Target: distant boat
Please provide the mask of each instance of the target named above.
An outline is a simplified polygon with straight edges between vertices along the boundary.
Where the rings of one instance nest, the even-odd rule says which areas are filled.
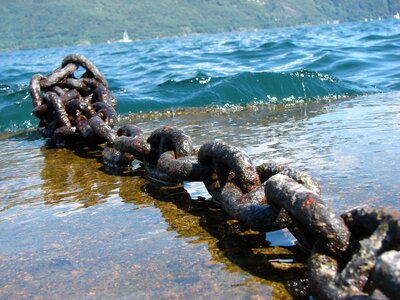
[[[123,34],[123,39],[118,41],[121,42],[125,42],[123,43],[132,42],[132,41],[129,37],[127,30],[125,30]]]
[[[400,19],[400,15],[398,11],[395,16],[395,19]]]

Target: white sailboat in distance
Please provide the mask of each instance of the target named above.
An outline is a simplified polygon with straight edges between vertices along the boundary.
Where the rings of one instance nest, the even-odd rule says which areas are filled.
[[[127,30],[124,30],[123,37],[123,39],[118,41],[121,42],[125,42],[123,43],[132,42],[132,41],[129,37]]]

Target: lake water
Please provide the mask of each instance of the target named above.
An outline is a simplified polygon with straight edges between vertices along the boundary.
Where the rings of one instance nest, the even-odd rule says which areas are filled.
[[[36,73],[46,74],[58,66],[66,54],[78,52],[90,58],[106,77],[118,101],[119,124],[134,123],[143,128],[146,136],[162,125],[178,126],[191,136],[197,149],[208,140],[219,139],[246,150],[256,166],[265,161],[281,162],[308,172],[321,183],[323,199],[338,213],[364,203],[387,206],[398,209],[400,194],[398,179],[400,153],[400,21],[392,19],[380,21],[199,36],[127,43],[30,50],[0,53],[0,144],[3,154],[0,158],[0,298],[65,298],[135,299],[174,298],[211,298],[254,299],[285,298],[293,296],[290,286],[306,277],[306,257],[293,246],[293,240],[286,232],[260,233],[249,231],[227,216],[211,201],[202,183],[189,183],[173,188],[162,186],[146,178],[143,171],[114,170],[104,167],[101,160],[101,147],[57,149],[47,147],[45,141],[34,130],[38,122],[31,114],[32,106],[27,87],[31,76]]]

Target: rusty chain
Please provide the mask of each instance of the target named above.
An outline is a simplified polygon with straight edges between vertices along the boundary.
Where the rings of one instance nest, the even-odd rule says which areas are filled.
[[[29,87],[34,108],[33,113],[39,120],[38,131],[41,136],[49,139],[58,146],[81,143],[105,144],[103,152],[103,163],[111,167],[128,166],[136,159],[142,163],[149,178],[168,184],[177,184],[186,181],[200,181],[204,183],[213,200],[217,202],[228,215],[255,230],[266,232],[286,228],[294,235],[300,245],[309,253],[308,274],[312,295],[318,299],[366,298],[384,295],[394,300],[400,291],[400,212],[366,206],[354,208],[338,217],[322,200],[318,183],[307,174],[276,163],[265,163],[255,168],[245,151],[220,141],[207,142],[198,150],[194,149],[191,138],[178,128],[167,126],[154,130],[146,141],[142,129],[132,124],[124,125],[115,130],[114,126],[117,120],[116,99],[108,88],[107,81],[97,68],[84,56],[77,54],[65,56],[60,67],[46,76],[39,74],[33,75]],[[80,78],[76,78],[74,72],[81,67],[86,70]]]

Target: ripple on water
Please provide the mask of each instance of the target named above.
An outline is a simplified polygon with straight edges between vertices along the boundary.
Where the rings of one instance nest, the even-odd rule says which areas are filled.
[[[268,236],[243,231],[238,224],[229,220],[211,203],[198,198],[206,196],[204,188],[198,182],[171,190],[148,181],[141,172],[114,172],[103,167],[101,160],[101,148],[69,149],[47,149],[41,139],[15,138],[0,139],[1,146],[10,155],[0,157],[0,187],[4,196],[1,201],[0,222],[0,264],[2,271],[0,286],[12,286],[7,289],[0,289],[0,297],[8,298],[40,296],[46,298],[57,296],[69,298],[83,297],[88,298],[141,297],[145,295],[157,298],[167,296],[176,297],[197,296],[245,298],[253,294],[268,299],[271,292],[276,296],[287,297],[283,284],[305,275],[305,263],[288,248],[268,247]],[[310,173],[321,182],[324,199],[338,212],[366,202],[386,206],[396,206],[400,193],[396,180],[400,143],[398,93],[374,95],[344,100],[284,105],[262,105],[228,109],[200,110],[195,113],[156,115],[149,119],[137,119],[147,136],[157,127],[168,124],[182,126],[197,146],[214,139],[220,139],[244,149],[257,164],[267,160],[283,161]],[[273,246],[280,241],[287,246],[287,237],[270,235]],[[295,272],[284,271],[287,265]]]

